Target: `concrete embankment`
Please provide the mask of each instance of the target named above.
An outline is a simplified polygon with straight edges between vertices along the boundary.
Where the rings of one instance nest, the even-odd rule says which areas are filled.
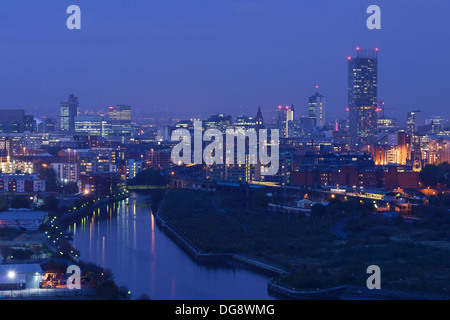
[[[329,288],[312,290],[305,290],[292,288],[288,288],[282,285],[278,284],[276,279],[274,278],[269,280],[267,287],[268,288],[268,292],[275,296],[291,299],[331,299],[336,298],[338,293],[345,291],[346,287],[345,285],[338,286]]]
[[[259,260],[242,255],[238,254],[234,254],[236,255],[233,255],[233,259],[238,262],[246,265],[251,267],[273,275],[283,275],[287,273],[288,273],[285,269],[263,262]]]

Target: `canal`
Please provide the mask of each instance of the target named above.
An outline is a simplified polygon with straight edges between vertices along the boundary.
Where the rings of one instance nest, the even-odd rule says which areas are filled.
[[[254,272],[248,269],[230,266],[207,266],[197,264],[164,233],[159,229],[151,212],[151,197],[145,194],[132,192],[128,199],[96,209],[91,215],[70,226],[70,230],[74,233],[73,244],[81,252],[81,259],[112,270],[115,281],[118,285],[126,285],[132,293],[133,300],[144,294],[155,300],[265,300],[274,299],[267,293],[267,283],[269,276]]]

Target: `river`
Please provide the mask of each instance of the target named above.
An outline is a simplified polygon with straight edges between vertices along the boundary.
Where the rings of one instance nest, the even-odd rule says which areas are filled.
[[[81,259],[112,270],[115,281],[118,285],[125,285],[131,290],[133,300],[144,294],[155,300],[267,300],[274,299],[267,293],[267,282],[269,277],[244,268],[228,266],[207,266],[197,264],[164,233],[159,229],[151,212],[151,200],[148,195],[132,192],[128,199],[96,209],[93,214],[70,226],[70,230],[74,233],[73,244],[80,251]]]

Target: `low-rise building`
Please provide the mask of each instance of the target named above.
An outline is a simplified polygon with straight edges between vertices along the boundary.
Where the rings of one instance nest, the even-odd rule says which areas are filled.
[[[7,192],[45,192],[46,188],[45,187],[45,180],[41,180],[38,174],[34,174],[22,173],[12,174],[4,173],[0,175],[0,191]]]
[[[36,289],[40,287],[40,283],[42,283],[42,269],[40,264],[0,264],[0,290],[13,290],[32,289]]]
[[[40,211],[36,211],[14,210],[11,209],[8,211],[0,213],[0,228],[8,227],[11,228],[24,228],[27,230],[36,230],[44,223],[48,216],[48,212]]]

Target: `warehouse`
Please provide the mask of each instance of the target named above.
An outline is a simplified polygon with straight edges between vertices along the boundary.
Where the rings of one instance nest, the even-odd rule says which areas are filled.
[[[0,290],[19,290],[28,289],[39,288],[42,281],[42,269],[40,264],[0,264]]]
[[[0,228],[3,227],[20,228],[24,228],[28,230],[37,230],[42,223],[44,222],[48,215],[48,212],[38,211],[24,211],[24,209],[20,209],[22,210],[18,210],[12,211],[12,210],[0,213]]]

